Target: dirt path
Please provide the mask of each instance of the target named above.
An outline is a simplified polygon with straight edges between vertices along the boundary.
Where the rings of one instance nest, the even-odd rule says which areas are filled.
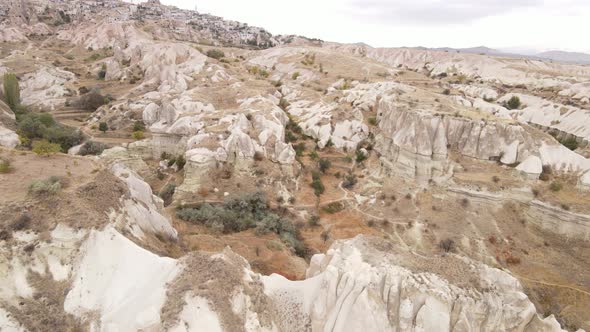
[[[547,286],[563,288],[565,288],[582,293],[588,296],[590,296],[590,292],[585,291],[581,289],[571,286],[565,285],[546,282],[538,280],[531,279],[517,274],[512,271],[511,272],[514,276],[518,278],[529,282],[541,284]]]

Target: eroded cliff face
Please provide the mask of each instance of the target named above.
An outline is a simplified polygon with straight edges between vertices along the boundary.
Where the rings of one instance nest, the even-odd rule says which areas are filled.
[[[376,139],[377,143],[376,148],[381,155],[381,160],[386,167],[397,169],[399,173],[423,180],[448,178],[452,173],[453,166],[449,159],[449,155],[453,150],[462,156],[483,160],[498,160],[505,164],[514,164],[522,161],[538,151],[538,143],[521,125],[500,121],[488,121],[463,117],[452,114],[435,114],[429,111],[417,109],[411,109],[408,105],[397,102],[396,96],[387,96],[380,100],[378,110],[378,118],[380,131]]]
[[[14,132],[16,125],[15,116],[11,109],[2,101],[0,101],[0,145],[5,147],[12,148],[16,147],[20,142],[18,135]]]

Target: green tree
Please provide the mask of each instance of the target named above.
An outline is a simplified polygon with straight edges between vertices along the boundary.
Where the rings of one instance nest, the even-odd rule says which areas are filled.
[[[20,103],[20,90],[18,80],[14,73],[5,73],[4,78],[3,84],[4,90],[5,100],[9,107],[14,111],[16,111],[17,107]]]
[[[101,122],[99,125],[99,130],[103,132],[104,133],[108,130],[108,126],[106,122]]]

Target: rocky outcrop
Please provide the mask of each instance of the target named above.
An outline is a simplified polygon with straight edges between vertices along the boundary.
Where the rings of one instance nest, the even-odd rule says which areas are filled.
[[[394,247],[383,241],[359,236],[354,239],[335,243],[326,254],[313,256],[307,275],[308,279],[297,284],[275,275],[264,278],[265,291],[274,301],[283,317],[283,329],[288,330],[301,330],[303,320],[286,317],[303,317],[313,331],[494,331],[504,330],[525,331],[561,331],[559,324],[553,317],[542,319],[537,315],[534,305],[528,300],[517,280],[505,272],[456,256],[437,257],[446,267],[438,268],[436,272],[417,272],[434,263],[428,259],[423,259],[408,253],[401,253]]]
[[[452,166],[448,159],[449,151],[455,151],[463,156],[484,160],[498,160],[505,164],[513,164],[523,160],[538,149],[534,140],[523,127],[519,125],[496,121],[484,121],[473,119],[457,117],[449,114],[437,114],[424,110],[410,110],[407,105],[397,103],[395,95],[382,98],[379,104],[379,113],[378,117],[380,132],[376,138],[377,142],[376,149],[381,155],[381,161],[387,167],[392,167],[402,174],[424,180],[446,178],[452,173]]]

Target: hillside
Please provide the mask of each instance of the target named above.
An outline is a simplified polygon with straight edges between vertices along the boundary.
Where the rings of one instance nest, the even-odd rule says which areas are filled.
[[[0,73],[3,79],[0,111],[0,331],[434,331],[553,331],[590,329],[590,66],[499,56],[479,47],[472,52],[403,48],[374,48],[364,44],[343,44],[291,36],[274,36],[264,29],[150,1],[138,4],[114,0],[12,0],[0,3]]]

